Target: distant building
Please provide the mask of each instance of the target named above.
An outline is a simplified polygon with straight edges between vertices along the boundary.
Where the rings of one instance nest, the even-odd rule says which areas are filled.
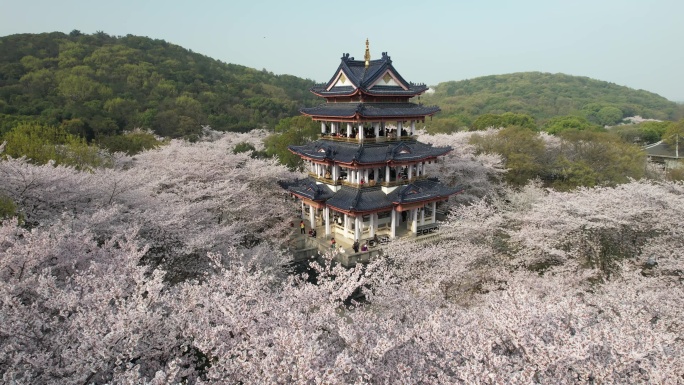
[[[407,82],[394,67],[386,51],[378,60],[371,60],[367,39],[364,60],[356,60],[348,54],[343,55],[339,66],[327,83],[313,86],[311,92],[326,99],[326,103],[313,107],[300,109],[301,113],[321,123],[320,140],[304,145],[288,147],[290,151],[302,158],[309,172],[308,180],[289,188],[290,192],[302,200],[302,214],[313,228],[318,223],[324,226],[326,236],[361,240],[378,236],[395,238],[399,231],[417,236],[429,233],[438,226],[436,205],[463,189],[445,186],[426,172],[426,165],[451,151],[450,147],[435,147],[417,141],[414,136],[417,123],[438,112],[440,108],[408,102],[410,98],[420,95],[429,89],[426,85]]]

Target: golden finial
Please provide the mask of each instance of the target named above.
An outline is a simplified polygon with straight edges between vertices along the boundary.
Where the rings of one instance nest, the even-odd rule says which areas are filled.
[[[369,43],[368,37],[366,40],[366,48],[364,57],[365,61],[365,67],[367,68],[369,65],[371,57],[370,58]]]

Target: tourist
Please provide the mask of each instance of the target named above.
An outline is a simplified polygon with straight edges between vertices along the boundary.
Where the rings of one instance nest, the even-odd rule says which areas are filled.
[[[311,237],[316,238],[317,234],[316,230],[314,229],[312,229],[311,233]]]
[[[300,223],[300,234],[305,234],[306,230],[306,227],[303,220],[301,220]]]
[[[354,242],[352,247],[355,253],[358,253],[359,251],[359,242],[358,240],[354,240],[356,241]]]
[[[336,242],[334,238],[331,238],[331,249],[333,249],[334,250],[336,246]]]
[[[365,242],[362,247],[361,250],[363,252],[369,251],[368,250],[368,244],[369,243]]]

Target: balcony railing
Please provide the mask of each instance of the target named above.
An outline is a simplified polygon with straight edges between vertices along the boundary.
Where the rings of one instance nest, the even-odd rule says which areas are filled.
[[[410,136],[412,135],[397,137],[389,136],[382,136],[370,138],[349,138],[345,136],[335,136],[328,134],[320,134],[320,138],[334,141],[352,143],[377,143],[390,142],[407,141],[416,140],[416,136]]]
[[[411,178],[411,179],[406,178],[408,179],[399,178],[395,180],[391,181],[384,181],[380,183],[381,186],[386,187],[392,187],[397,186],[406,185],[419,180],[423,180],[428,178],[429,177],[425,175],[421,175],[421,176]]]
[[[309,172],[308,175],[312,178],[323,183],[329,184],[332,185],[337,185],[344,184],[342,180],[335,181],[331,178],[327,178],[319,176],[312,172]]]
[[[362,184],[349,182],[346,180],[342,180],[342,185],[347,186],[358,188],[375,187],[380,185],[374,181],[366,182]]]
[[[389,181],[385,181],[378,183],[373,180],[366,182],[362,184],[350,182],[344,179],[339,179],[336,181],[331,178],[327,178],[319,176],[312,172],[309,172],[308,175],[312,178],[323,183],[331,185],[342,185],[356,188],[373,187],[380,186],[387,187],[391,187],[405,185],[409,184],[415,181],[427,179],[429,176],[423,175],[409,179],[405,179],[401,178]]]

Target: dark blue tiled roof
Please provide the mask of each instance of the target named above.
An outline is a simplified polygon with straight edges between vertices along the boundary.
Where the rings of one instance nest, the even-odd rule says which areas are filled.
[[[440,111],[440,108],[436,106],[428,106],[412,103],[325,103],[314,107],[300,109],[301,113],[312,116],[329,117],[345,117],[350,118],[357,115],[368,118],[380,118],[423,117],[432,115]]]
[[[325,205],[334,209],[349,212],[365,212],[391,209],[396,205],[446,198],[463,190],[460,185],[454,188],[442,185],[438,180],[433,178],[417,181],[407,185],[397,187],[391,194],[385,194],[380,186],[359,188],[343,186],[336,192],[332,191],[326,184],[318,184],[310,178],[288,186],[288,190],[297,195],[319,202],[325,201]]]
[[[325,200],[333,196],[334,192],[327,185],[323,184],[318,184],[310,178],[309,179],[305,179],[302,183],[294,185],[289,186],[288,189],[292,192],[298,195],[303,196],[314,201],[318,201]]]
[[[413,96],[424,93],[429,88],[425,85],[411,85],[408,89],[404,89],[398,86],[381,86],[377,85],[369,89],[361,88],[366,94],[375,95],[388,95]],[[313,86],[310,90],[314,93],[325,97],[340,96],[345,96],[353,94],[355,90],[355,88],[351,86],[340,86],[332,87],[329,91],[326,84]]]
[[[446,154],[451,151],[451,147],[437,147],[412,140],[393,142],[360,144],[331,141],[322,139],[302,146],[288,146],[289,150],[298,155],[321,161],[327,160],[349,164],[353,163],[362,164],[373,164],[393,162],[397,163],[418,161],[435,158]]]
[[[361,212],[385,209],[391,209],[393,206],[392,202],[388,199],[386,194],[382,191],[380,187],[364,188],[355,188],[344,186],[326,201],[326,205],[339,210],[355,212]]]
[[[341,62],[331,79],[325,84],[320,84],[313,87],[310,91],[325,96],[344,95],[348,95],[354,92],[354,88],[346,86],[342,87],[334,87],[328,90],[334,83],[340,70],[343,71],[354,86],[369,94],[417,95],[426,91],[429,88],[423,84],[414,84],[407,81],[399,74],[393,66],[391,58],[384,51],[381,58],[376,60],[371,60],[366,68],[364,60],[356,60],[348,54],[344,54],[341,59]],[[387,70],[390,70],[398,82],[405,87],[395,86],[385,86],[377,85],[370,88],[377,79],[384,75]]]
[[[380,187],[364,188],[356,188],[344,186],[329,199],[326,201],[326,205],[334,209],[350,212],[363,212],[374,211],[393,208],[395,205],[412,203],[437,199],[445,199],[452,195],[460,192],[464,189],[459,186],[454,188],[443,185],[435,179],[428,179],[414,182],[408,185],[399,187],[389,194],[385,194]]]
[[[419,180],[404,186],[400,186],[390,193],[386,198],[395,204],[404,204],[429,200],[437,198],[446,198],[459,192],[463,191],[464,188],[460,186],[454,187],[449,187],[440,183],[437,179],[431,178],[429,179]]]
[[[408,94],[422,93],[429,88],[425,85],[411,85],[408,90],[404,90],[404,89],[398,86],[382,85],[376,85],[371,88],[365,90],[367,93],[372,94]]]

